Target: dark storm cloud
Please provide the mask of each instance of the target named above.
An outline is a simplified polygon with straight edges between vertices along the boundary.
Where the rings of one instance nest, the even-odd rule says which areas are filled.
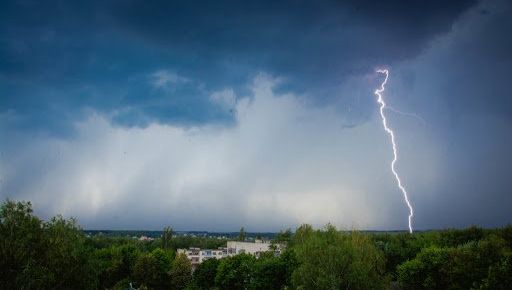
[[[208,102],[208,94],[225,86],[234,87],[239,94],[247,93],[245,83],[261,71],[287,78],[282,89],[315,95],[315,102],[324,103],[337,96],[336,90],[347,75],[356,75],[370,71],[377,65],[389,64],[417,55],[434,36],[450,30],[453,21],[476,1],[383,1],[376,4],[371,1],[281,2],[276,1],[244,3],[236,1],[206,2],[182,1],[101,1],[80,3],[65,1],[36,2],[26,1],[7,1],[2,4],[0,43],[0,75],[5,94],[0,103],[0,111],[5,112],[10,110],[20,117],[15,125],[19,128],[47,128],[51,131],[65,132],[66,124],[87,115],[82,109],[86,108],[111,113],[122,107],[122,113],[116,114],[114,120],[125,125],[146,125],[152,121],[187,124],[228,121],[232,116],[227,112],[222,112]],[[202,89],[192,86],[178,89],[172,92],[152,90],[144,78],[157,70],[168,68],[202,84]]]
[[[407,210],[389,169],[391,151],[372,94],[380,79],[372,70],[381,64],[392,67],[385,97],[389,105],[410,115],[387,111],[390,124],[395,130],[400,156],[397,166],[415,208],[415,228],[422,229],[470,225],[499,226],[511,221],[512,187],[509,176],[512,171],[512,97],[510,90],[512,7],[510,1],[355,1],[312,3],[255,2],[243,5],[237,2],[160,2],[124,1],[77,4],[70,2],[3,2],[0,13],[0,196],[33,200],[36,208],[45,217],[58,213],[77,216],[86,228],[160,228],[170,223],[179,228],[234,230],[242,223],[254,229],[275,230],[307,221],[318,225],[331,221],[347,228],[398,229],[406,227]]]
[[[425,228],[433,228],[443,226],[466,226],[472,223],[481,225],[496,226],[511,221],[512,187],[510,176],[512,169],[512,155],[509,150],[512,146],[512,94],[510,90],[510,67],[512,67],[512,39],[508,36],[512,30],[512,5],[506,1],[488,1],[470,11],[454,25],[452,32],[433,42],[431,48],[415,60],[398,66],[395,71],[395,78],[402,81],[403,91],[397,81],[390,86],[390,95],[397,106],[406,107],[425,118],[430,128],[432,136],[440,150],[438,155],[443,165],[438,169],[439,179],[433,187],[422,189],[417,188],[414,198],[418,207],[417,215],[418,225]],[[421,166],[408,167],[405,171],[422,173]]]
[[[304,85],[316,84],[316,89],[335,86],[348,74],[373,70],[375,65],[395,62],[418,54],[433,37],[440,33],[449,31],[454,20],[476,1],[379,1],[344,1],[302,2],[257,1],[248,4],[236,1],[215,2],[199,5],[193,1],[177,2],[160,2],[128,1],[114,6],[114,18],[121,27],[145,40],[153,42],[191,60],[192,64],[206,65],[204,79],[220,81],[241,71],[222,71],[223,65],[234,64],[245,74],[258,69],[294,78]],[[223,74],[209,75],[213,71]]]

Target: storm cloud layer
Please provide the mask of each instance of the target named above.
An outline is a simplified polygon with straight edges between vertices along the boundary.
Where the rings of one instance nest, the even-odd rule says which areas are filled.
[[[512,184],[509,179],[512,168],[512,103],[508,85],[512,63],[512,6],[506,1],[384,1],[377,4],[367,1],[308,3],[261,2],[245,5],[229,1],[220,3],[115,1],[79,5],[66,2],[39,3],[11,1],[1,4],[0,55],[0,197],[32,200],[38,213],[45,217],[58,213],[77,217],[85,228],[139,228],[158,229],[169,223],[179,229],[235,230],[243,224],[250,230],[277,230],[306,222],[320,225],[330,222],[346,228],[379,229],[404,229],[407,224],[407,211],[389,169],[391,154],[389,141],[381,126],[373,92],[381,80],[373,69],[384,65],[392,70],[385,98],[393,108],[418,115],[422,120],[388,110],[391,125],[396,129],[400,152],[398,166],[416,211],[415,227],[421,229],[472,225],[499,226],[512,221]]]

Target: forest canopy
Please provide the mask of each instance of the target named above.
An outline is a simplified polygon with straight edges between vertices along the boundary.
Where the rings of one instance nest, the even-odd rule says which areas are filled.
[[[45,221],[35,216],[30,202],[5,200],[0,208],[0,289],[231,289],[446,289],[507,289],[512,283],[512,226],[495,229],[486,229],[475,227],[413,233],[369,233],[354,231],[341,231],[329,224],[318,230],[305,223],[293,231],[288,229],[276,234],[272,242],[281,244],[286,248],[279,255],[271,251],[256,258],[245,253],[217,260],[213,259],[205,261],[193,270],[190,262],[183,254],[177,255],[176,249],[189,247],[218,248],[226,245],[226,240],[206,237],[177,237],[171,227],[166,227],[158,239],[142,241],[124,236],[86,235],[76,220],[57,216]],[[247,233],[242,227],[239,239]]]

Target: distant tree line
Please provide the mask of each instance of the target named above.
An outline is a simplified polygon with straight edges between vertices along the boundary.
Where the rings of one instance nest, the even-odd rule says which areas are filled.
[[[190,263],[185,255],[176,255],[176,249],[189,247],[214,248],[225,245],[225,241],[213,238],[175,236],[171,227],[165,228],[161,237],[151,241],[140,241],[127,237],[115,237],[98,235],[87,237],[74,219],[65,219],[59,215],[46,222],[34,216],[30,202],[18,202],[7,200],[0,206],[0,289],[205,289],[241,289],[405,289],[511,289],[512,281],[512,226],[496,229],[485,229],[473,227],[461,230],[447,230],[416,233],[381,233],[341,232],[330,224],[321,229],[314,229],[309,225],[302,225],[294,231],[288,229],[277,234],[273,242],[287,245],[285,249],[279,256],[271,252],[262,254],[258,259],[250,255],[242,254],[218,260],[214,259],[206,260],[193,271]],[[239,240],[245,239],[245,229],[241,228]]]

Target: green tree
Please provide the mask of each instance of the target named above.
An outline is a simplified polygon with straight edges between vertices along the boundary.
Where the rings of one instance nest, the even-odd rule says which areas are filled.
[[[155,258],[149,252],[144,254],[140,255],[137,259],[133,268],[133,277],[138,285],[143,285],[147,286],[151,288],[158,287],[159,281],[159,273],[160,269],[158,269],[158,263]]]
[[[171,285],[171,278],[168,273],[171,265],[170,255],[161,249],[156,249],[150,253],[143,254],[139,256],[134,265],[133,274],[134,278],[138,285],[143,285],[148,287],[151,289],[168,289]]]
[[[310,232],[310,230],[305,231],[306,234],[301,236],[300,243],[296,244],[293,249],[295,251],[299,265],[293,273],[292,278],[293,284],[296,288],[305,289],[381,289],[385,288],[386,282],[383,275],[383,270],[384,266],[382,257],[375,247],[371,240],[367,237],[355,232],[346,234],[338,232],[334,226],[328,224],[324,231],[320,231]]]
[[[441,248],[434,246],[432,246],[421,251],[415,259],[406,262],[398,266],[398,281],[403,289],[419,290],[422,289],[448,289],[449,282],[444,274],[442,269],[443,265],[446,265],[450,257],[450,250],[446,248]]]
[[[312,226],[308,224],[303,224],[297,228],[293,237],[292,241],[291,246],[298,244],[303,244],[310,236],[314,232]]]
[[[113,288],[115,284],[126,277],[122,270],[122,257],[118,247],[111,247],[99,249],[95,251],[95,256],[98,261],[99,279],[99,285],[101,289]]]
[[[288,228],[288,229],[284,231],[280,231],[273,240],[273,242],[278,243],[282,243],[286,244],[290,242],[293,236],[292,230]]]
[[[8,200],[0,206],[0,235],[1,239],[0,248],[0,289],[92,289],[97,288],[97,279],[95,259],[91,256],[92,250],[86,246],[84,235],[74,219],[67,220],[59,216],[52,219],[48,222],[42,222],[36,217],[32,215],[32,208],[30,202],[16,202]]]
[[[133,270],[138,258],[142,254],[138,247],[129,240],[130,242],[124,240],[121,244],[117,244],[117,238],[110,238],[112,243],[102,242],[102,245],[107,248],[102,248],[95,250],[94,254],[98,262],[99,280],[99,284],[101,289],[111,288],[118,284],[119,281],[126,280],[127,283],[133,281]]]
[[[241,227],[240,231],[239,232],[238,240],[241,241],[245,241],[246,237],[246,232],[244,228],[245,227]]]
[[[215,280],[215,284],[222,290],[243,290],[248,288],[250,284],[253,273],[255,259],[252,255],[244,254],[240,254],[232,257],[223,258],[220,262]]]
[[[44,269],[39,263],[44,257],[44,248],[42,242],[44,231],[43,233],[42,223],[38,218],[32,215],[32,208],[30,202],[15,202],[7,199],[0,208],[0,236],[1,240],[0,247],[0,289],[20,289],[23,287],[30,289],[40,286],[34,281],[36,277],[44,274]]]
[[[450,289],[468,289],[471,287],[478,288],[484,278],[488,275],[489,267],[500,262],[506,250],[505,245],[505,241],[494,235],[490,235],[484,239],[477,241],[473,241],[452,250],[449,262],[444,268],[450,282]]]
[[[464,244],[471,241],[478,241],[484,238],[485,234],[484,230],[480,228],[475,226],[470,227],[465,229],[452,229],[440,231],[440,246],[447,247],[456,247]]]
[[[95,260],[92,255],[92,249],[85,247],[85,237],[81,229],[77,224],[76,219],[65,219],[61,216],[57,216],[44,224],[45,232],[44,247],[46,250],[45,258],[42,262],[45,268],[49,270],[46,274],[48,287],[52,289],[92,289],[97,287],[97,276]]]
[[[384,253],[385,261],[385,268],[387,273],[390,273],[393,278],[395,278],[396,270],[397,266],[409,260],[414,259],[419,252],[424,248],[439,244],[439,232],[426,232],[424,233],[416,233],[412,235],[408,233],[374,234],[370,236],[375,240],[376,247]]]
[[[497,229],[497,233],[496,234],[502,238],[506,243],[506,246],[510,249],[512,249],[512,224],[510,224],[500,229]]]
[[[251,281],[249,289],[281,290],[285,285],[286,287],[288,280],[289,282],[286,261],[278,257],[270,256],[268,257],[262,256],[254,263],[253,272]]]
[[[445,247],[441,248],[434,246],[424,249],[413,259],[402,264],[398,268],[398,281],[404,289],[413,289],[417,290],[426,289],[462,289],[479,288],[483,281],[488,275],[489,271],[489,267],[498,263],[502,258],[506,250],[505,241],[495,236],[490,236],[483,240],[477,241],[474,240],[458,247]]]
[[[497,263],[489,268],[487,277],[484,279],[482,284],[480,288],[482,290],[503,290],[510,289],[512,282],[512,252],[509,252],[503,256],[499,263]]]
[[[190,262],[185,254],[180,254],[175,257],[173,262],[169,273],[172,281],[172,285],[174,289],[184,289],[191,283],[192,279],[192,267]]]
[[[220,261],[216,259],[209,259],[205,261],[198,265],[193,274],[193,279],[196,285],[200,288],[206,290],[213,288],[215,285],[215,278],[217,274],[217,269],[219,265]]]
[[[165,249],[170,249],[171,247],[171,241],[174,233],[172,228],[168,226],[166,228],[165,226],[162,236],[162,248]]]

